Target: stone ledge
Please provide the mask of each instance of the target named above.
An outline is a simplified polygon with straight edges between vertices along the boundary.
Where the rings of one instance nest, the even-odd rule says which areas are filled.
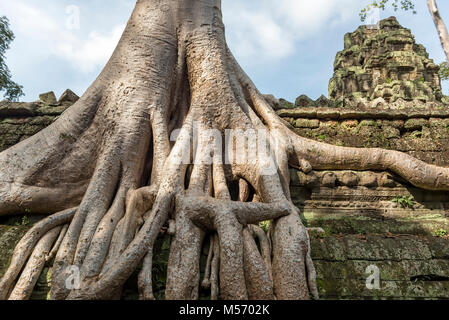
[[[417,110],[409,109],[405,110],[365,109],[352,109],[322,108],[310,107],[308,108],[280,109],[276,111],[279,116],[285,118],[292,118],[296,119],[300,118],[326,120],[340,120],[363,119],[402,120],[406,120],[414,118],[422,118],[426,119],[435,118],[440,118],[444,119],[449,118],[449,110],[436,109],[432,110],[427,109],[423,110]]]

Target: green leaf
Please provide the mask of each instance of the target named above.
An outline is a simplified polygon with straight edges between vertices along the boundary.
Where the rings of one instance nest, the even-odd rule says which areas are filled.
[[[4,97],[8,100],[13,101],[17,101],[19,97],[24,95],[23,91],[23,87],[11,80],[12,76],[10,71],[5,62],[5,52],[10,48],[10,43],[14,40],[14,36],[13,32],[9,29],[9,20],[4,16],[0,16],[0,92],[4,92]]]

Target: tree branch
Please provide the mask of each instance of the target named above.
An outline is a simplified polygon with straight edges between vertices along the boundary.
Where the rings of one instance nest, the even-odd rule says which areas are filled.
[[[442,46],[447,58],[447,59],[449,63],[449,33],[445,24],[440,14],[435,0],[427,0],[428,7],[438,32]]]

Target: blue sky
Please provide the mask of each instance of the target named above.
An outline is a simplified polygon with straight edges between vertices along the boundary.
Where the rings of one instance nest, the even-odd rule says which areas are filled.
[[[285,98],[292,101],[301,93],[317,99],[321,94],[327,95],[327,88],[336,52],[343,48],[344,33],[354,31],[361,23],[357,12],[372,0],[223,0],[223,11],[228,43],[237,59],[262,92]],[[58,97],[68,87],[80,95],[97,76],[111,54],[135,4],[134,0],[0,0],[0,14],[9,17],[16,38],[7,54],[7,63],[13,74],[15,81],[23,85],[26,95],[22,100],[27,101],[37,100],[39,93],[53,90]],[[425,45],[432,59],[438,63],[444,61],[444,55],[433,23],[424,0],[416,0],[418,14],[389,11],[381,12],[381,19],[395,14],[403,26],[411,29],[418,42]],[[449,24],[449,1],[439,0],[438,4],[443,17]],[[449,85],[444,83],[444,93],[449,94]],[[79,11],[79,25],[77,17]]]

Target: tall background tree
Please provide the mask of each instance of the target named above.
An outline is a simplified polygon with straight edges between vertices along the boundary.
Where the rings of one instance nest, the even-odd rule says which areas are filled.
[[[442,80],[449,80],[449,33],[444,21],[440,14],[436,1],[437,0],[427,0],[427,4],[432,18],[436,27],[439,38],[447,59],[447,61],[440,63],[440,76]],[[375,0],[360,12],[361,21],[365,21],[369,12],[373,9],[377,8],[382,10],[386,9],[388,5],[391,5],[394,10],[396,11],[401,9],[407,11],[412,11],[415,15],[416,13],[414,0]]]
[[[309,174],[313,170],[388,170],[401,176],[415,186],[432,190],[449,190],[449,169],[427,164],[403,153],[390,150],[349,148],[330,145],[300,137],[281,119],[235,60],[226,43],[220,0],[138,0],[123,34],[111,58],[101,73],[80,99],[50,126],[34,136],[0,153],[0,216],[30,213],[48,216],[33,227],[17,245],[9,267],[0,282],[0,298],[28,299],[45,263],[53,259],[51,293],[52,299],[90,299],[119,298],[125,282],[140,266],[138,284],[141,299],[152,299],[152,263],[155,241],[165,225],[171,238],[166,288],[166,299],[198,299],[200,283],[211,290],[211,299],[307,299],[318,296],[315,271],[311,257],[308,233],[291,198],[289,165]],[[210,249],[204,277],[200,282],[200,255],[207,242]],[[74,270],[79,270],[79,286],[66,285]],[[257,224],[272,220],[269,232],[265,233]],[[249,160],[255,153],[255,136],[259,139],[257,157]],[[240,155],[241,161],[236,160],[225,151]]]
[[[4,96],[7,100],[14,101],[24,94],[22,90],[22,86],[19,85],[10,79],[12,76],[10,71],[6,64],[5,51],[10,48],[10,44],[14,39],[14,35],[10,28],[8,19],[3,15],[0,19],[0,92],[4,92]]]

